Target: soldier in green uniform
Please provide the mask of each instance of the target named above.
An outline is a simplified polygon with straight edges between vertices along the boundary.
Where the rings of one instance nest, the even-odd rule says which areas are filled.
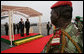
[[[76,16],[74,24],[77,26],[75,27],[78,27],[78,23],[80,20],[80,16]]]
[[[78,26],[80,37],[77,39],[79,40],[78,43],[82,50],[83,52],[83,21],[82,17],[80,17],[80,21],[78,22]]]
[[[82,50],[83,52],[83,21],[82,17],[78,16],[76,17],[77,21],[78,31],[76,34],[76,36],[80,34],[80,36],[78,36],[78,44]]]
[[[81,16],[82,19],[80,19],[80,24],[81,22],[80,26],[80,30],[83,31],[83,19]]]
[[[72,6],[72,2],[68,1],[60,1],[58,2],[53,5],[52,4],[51,10],[52,8],[51,15],[51,21],[54,26],[56,26],[56,28],[58,29],[54,30],[54,34],[55,36],[55,32],[61,29],[64,29],[71,37],[77,44],[79,40],[78,39],[80,36],[80,34],[78,35],[75,34],[78,33],[78,28],[77,30],[72,22],[71,24],[72,14],[72,9],[73,11]],[[44,51],[45,53],[47,49],[50,49],[46,52],[49,53],[60,53],[61,48],[61,44],[59,45],[52,46],[50,45],[49,47],[50,42],[51,44],[52,39],[52,37],[47,44],[44,49]],[[65,52],[70,53],[75,53],[76,52],[77,54],[76,48],[66,36],[66,42],[67,40],[66,45],[64,49]],[[62,39],[62,35],[61,33],[61,38],[59,39]],[[63,40],[60,40],[60,44],[61,42]]]
[[[76,16],[75,23],[75,24],[79,31],[81,31],[82,25],[81,24],[81,20],[80,22],[81,18],[80,16]]]
[[[83,26],[82,23],[81,16],[80,19],[78,22],[78,27],[79,31],[81,31]]]

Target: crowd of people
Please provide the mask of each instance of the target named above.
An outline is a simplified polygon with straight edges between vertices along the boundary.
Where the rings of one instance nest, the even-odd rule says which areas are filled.
[[[29,19],[28,18],[25,22],[25,25],[23,19],[21,17],[21,21],[18,23],[17,24],[13,23],[13,31],[15,35],[16,33],[16,28],[17,30],[17,34],[19,34],[20,33],[23,38],[24,35],[24,26],[26,29],[26,35],[29,35],[29,31],[30,25]],[[8,23],[6,22],[5,26],[4,24],[5,28],[6,35],[8,35],[9,29]]]
[[[25,21],[25,25],[23,19],[21,17],[21,21],[18,23],[17,24],[13,23],[13,26],[14,33],[15,35],[17,29],[17,34],[21,33],[21,36],[24,36],[24,25],[26,29],[26,35],[30,35],[29,34],[30,23],[28,19]],[[79,27],[81,28],[77,30],[81,31],[80,30],[82,29],[83,25],[83,20],[80,20],[81,17],[77,16],[75,19],[74,25],[75,23],[76,27],[80,28]],[[47,35],[51,34],[50,33],[50,29],[54,29],[52,28],[52,24],[50,24],[49,20],[46,26],[47,31]],[[9,29],[7,21],[5,25],[4,24],[5,28],[6,35],[8,35],[8,31]]]

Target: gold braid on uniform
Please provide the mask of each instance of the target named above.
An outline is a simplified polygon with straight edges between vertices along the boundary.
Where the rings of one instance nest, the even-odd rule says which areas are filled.
[[[62,46],[61,53],[63,53],[65,44],[65,40],[64,42],[65,39],[65,36],[69,37],[68,38],[74,45],[77,49],[79,53],[83,53],[82,52],[78,45],[77,44],[71,37],[68,33],[63,30],[65,29],[61,29],[61,30],[63,34],[62,42],[63,40],[62,44],[64,44]]]

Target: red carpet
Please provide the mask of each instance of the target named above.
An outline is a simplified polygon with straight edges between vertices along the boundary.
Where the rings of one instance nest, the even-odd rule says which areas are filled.
[[[40,38],[27,43],[17,46],[11,48],[3,51],[0,52],[2,53],[40,53],[44,50],[43,49],[49,40],[51,36],[52,37],[53,34],[51,34],[51,35]]]
[[[24,37],[21,37],[20,34],[15,34],[14,36],[14,40],[22,39],[22,38],[33,36],[38,34],[40,33],[29,33],[29,35],[28,36],[25,34],[24,33]],[[8,38],[10,37],[5,35],[0,37],[3,38],[7,40],[11,40]]]

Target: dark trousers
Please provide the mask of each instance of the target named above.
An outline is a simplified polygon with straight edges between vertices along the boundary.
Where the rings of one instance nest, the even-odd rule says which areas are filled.
[[[20,33],[23,38],[24,35],[24,29],[20,29]]]
[[[14,30],[14,35],[15,33],[15,28]]]
[[[26,28],[26,35],[29,35],[29,28]]]
[[[8,35],[8,30],[6,30],[6,35]]]
[[[50,29],[47,29],[47,35],[49,35],[49,33]]]
[[[19,29],[17,29],[17,34],[19,34]]]

